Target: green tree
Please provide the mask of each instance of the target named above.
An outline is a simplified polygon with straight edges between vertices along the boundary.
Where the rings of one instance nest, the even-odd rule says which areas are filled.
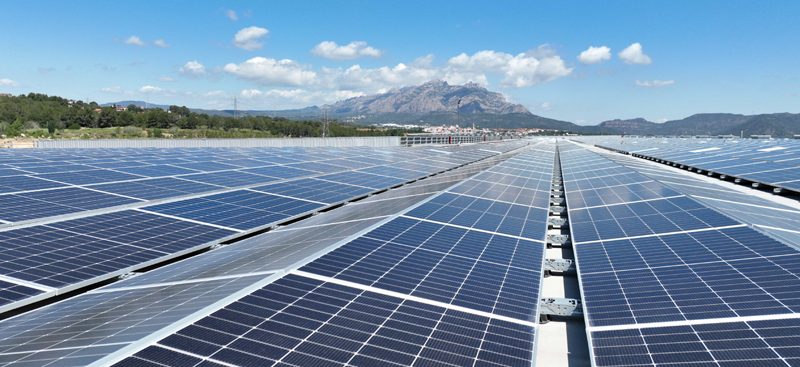
[[[98,127],[103,128],[112,127],[116,125],[117,114],[115,108],[111,107],[103,107],[97,119],[97,123]]]
[[[126,111],[125,111],[117,115],[116,121],[116,125],[114,126],[123,126],[121,127],[129,126],[133,125],[135,121],[134,112]]]

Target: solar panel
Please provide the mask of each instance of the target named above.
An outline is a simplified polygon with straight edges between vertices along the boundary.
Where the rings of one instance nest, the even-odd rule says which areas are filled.
[[[348,364],[352,366],[453,364],[491,363],[509,366],[531,366],[535,328],[527,326],[361,290],[289,275],[163,339],[157,343],[114,365],[118,366],[139,366],[146,362],[172,366],[198,363],[202,361],[240,365],[270,365],[274,364],[328,366]]]
[[[0,264],[0,274],[53,287],[63,287],[145,263],[151,260],[185,250],[229,236],[235,232],[135,211],[129,210],[120,212],[31,227],[0,232],[2,260]]]
[[[190,315],[264,279],[266,275],[243,277],[112,291],[98,290],[11,318],[0,323],[0,358],[4,366],[64,366],[85,366],[101,359]]]
[[[595,187],[585,190],[568,181],[565,185],[583,302],[595,366],[686,365],[744,366],[757,365],[791,365],[796,345],[786,348],[787,354],[777,352],[756,329],[755,324],[778,326],[790,324],[794,320],[773,320],[797,314],[800,298],[793,289],[800,286],[800,251],[766,236],[683,196],[651,200],[629,193],[622,197],[618,191]],[[674,190],[684,188],[702,202],[731,213],[755,205],[723,201],[726,190],[703,188],[695,190],[691,179],[681,180],[678,175],[666,180]],[[573,150],[566,154],[562,150],[562,164],[574,172],[582,172],[597,163],[597,156],[588,151]],[[604,192],[623,204],[604,204],[584,209],[572,209],[589,205],[583,191]],[[681,212],[669,207],[668,202],[706,224],[703,229],[695,221],[683,220],[679,224],[671,213]],[[658,173],[642,168],[650,178],[658,180],[671,176],[669,172]],[[745,210],[749,214],[732,217],[751,219],[755,210]],[[660,215],[665,218],[657,222],[647,217]],[[617,162],[629,162],[628,158],[616,157]],[[637,171],[641,167],[633,163],[628,166]],[[727,198],[736,201],[736,194]],[[646,184],[656,188],[656,182]]]
[[[299,270],[392,291],[525,320],[536,318],[533,313],[537,310],[541,262],[544,244],[520,239],[495,235],[400,217],[333,251]]]

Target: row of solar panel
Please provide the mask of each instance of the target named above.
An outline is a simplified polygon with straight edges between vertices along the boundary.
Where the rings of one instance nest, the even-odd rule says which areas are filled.
[[[0,366],[34,365],[41,366],[70,366],[91,364],[219,300],[273,278],[268,272],[283,270],[336,243],[425,198],[507,158],[494,157],[479,162],[392,190],[289,226],[238,242],[233,246],[228,246],[118,282],[83,295],[0,322]]]
[[[55,173],[41,179],[34,176],[21,176],[5,177],[0,185],[0,194],[5,193],[12,195],[0,195],[0,220],[7,222],[18,222],[91,210],[141,203],[145,200],[155,200],[223,190],[242,186],[263,184],[274,181],[350,169],[364,169],[362,174],[349,173],[328,176],[334,181],[356,183],[372,188],[394,184],[421,176],[420,172],[431,173],[486,156],[485,152],[464,151],[454,157],[448,157],[441,163],[425,159],[418,162],[406,162],[368,168],[363,167],[375,164],[388,164],[392,162],[378,159],[371,162],[361,157],[331,160],[340,165],[331,165],[324,162],[306,163],[282,166],[267,161],[258,168],[243,168],[215,162],[190,163],[194,165],[205,165],[210,170],[226,168],[226,171],[194,174],[186,174],[183,168],[165,165],[125,168],[119,170],[140,170],[126,173],[106,169]],[[396,159],[437,156],[442,154],[428,152],[424,154],[397,154]],[[413,171],[396,166],[408,167],[409,163],[417,169]],[[71,187],[67,185],[88,185],[81,188]],[[380,175],[381,172],[393,172],[388,176]],[[20,193],[32,190],[47,190]],[[58,166],[69,166],[62,162]],[[32,208],[23,211],[18,208]]]
[[[711,171],[730,176],[797,190],[800,189],[800,162],[799,149],[794,142],[782,142],[778,145],[773,142],[744,143],[732,144],[712,140],[704,141],[702,145],[676,142],[676,139],[670,139],[666,142],[660,140],[636,139],[634,144],[622,144],[617,140],[606,140],[601,145],[624,151],[641,154],[645,156],[669,161],[707,171]]]
[[[524,239],[412,218],[416,209],[441,208],[440,204],[426,202],[402,217],[391,220],[300,268],[298,275],[289,275],[241,299],[144,349],[116,365],[125,366],[152,363],[171,366],[184,362],[228,363],[235,365],[418,365],[531,365],[534,337],[532,321],[536,320],[544,243]],[[317,280],[300,275],[308,273],[395,294],[411,296],[482,312],[519,319],[519,324],[469,313]],[[500,213],[498,202],[450,194],[437,196],[460,197],[473,203],[467,210],[485,214],[493,207]],[[506,213],[513,208],[526,219],[529,207],[501,203]],[[506,162],[525,159],[524,153]],[[545,223],[539,222],[543,235]],[[459,214],[452,213],[447,222]]]
[[[404,179],[353,171],[348,174],[325,175],[316,178],[258,187],[248,190],[239,190],[168,203],[25,228],[0,231],[0,240],[4,244],[0,264],[0,274],[57,288],[74,287],[170,256],[213,244],[241,232],[265,227],[331,204],[403,183]],[[92,198],[77,194],[68,207],[97,208]],[[13,307],[7,301],[20,301],[30,298],[19,292],[12,292],[0,306]],[[41,210],[50,213],[59,209],[42,204]],[[409,177],[410,170],[398,169],[398,176]],[[20,207],[20,213],[32,214],[28,208]],[[344,184],[340,181],[357,182],[360,186]],[[66,199],[51,194],[52,201]],[[425,172],[417,172],[417,178],[425,176]],[[37,193],[54,193],[56,189]]]
[[[751,326],[738,322],[702,325],[703,320],[736,320],[744,316],[769,318],[775,315],[794,315],[800,310],[800,298],[794,290],[800,285],[800,252],[732,220],[709,223],[709,218],[722,217],[718,212],[695,216],[705,223],[707,229],[687,232],[691,227],[679,226],[678,234],[656,235],[659,231],[614,233],[612,229],[595,225],[603,238],[621,236],[626,238],[586,243],[577,241],[575,249],[585,315],[590,330],[602,330],[606,326],[614,326],[614,330],[590,332],[595,364],[599,366],[691,365],[744,366],[792,365],[791,347],[780,351],[766,337],[752,330],[776,321],[756,321]],[[593,222],[594,217],[616,222],[623,228],[631,227],[628,223],[658,209],[650,203],[679,204],[670,201],[679,200],[684,211],[711,210],[685,197],[575,210],[570,209],[570,220],[573,234],[581,238],[583,231],[573,220]],[[561,161],[572,171],[590,170],[599,160],[594,153],[572,146],[569,152],[561,151]],[[660,322],[674,322],[677,326],[654,328],[646,325]],[[739,225],[729,228],[710,229],[732,223]],[[581,191],[567,190],[567,197]],[[748,333],[739,333],[736,329],[749,329]],[[600,208],[604,210],[596,213],[590,211]]]

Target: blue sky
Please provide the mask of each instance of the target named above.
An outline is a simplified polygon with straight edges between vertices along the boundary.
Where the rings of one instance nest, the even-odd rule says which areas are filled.
[[[677,119],[703,112],[759,113],[800,112],[800,23],[795,20],[797,1],[619,1],[608,4],[594,1],[541,2],[469,1],[357,1],[317,2],[288,1],[230,2],[72,2],[23,1],[3,3],[0,25],[0,93],[43,93],[102,102],[149,99],[153,103],[220,109],[231,109],[236,95],[242,109],[284,109],[318,105],[361,94],[369,94],[439,78],[456,85],[473,80],[506,95],[511,102],[523,104],[538,115],[588,125],[615,118]]]

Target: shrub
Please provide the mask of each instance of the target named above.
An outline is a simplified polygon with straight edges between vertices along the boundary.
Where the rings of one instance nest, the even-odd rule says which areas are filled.
[[[157,129],[153,129],[153,133],[152,136],[155,138],[163,138],[163,134],[161,129],[155,128]]]
[[[74,123],[68,127],[68,129],[73,130],[80,130],[80,124],[76,123]]]
[[[126,126],[121,132],[125,135],[132,136],[141,137],[142,133],[142,129],[134,126]]]
[[[40,129],[40,125],[37,122],[33,121],[26,121],[22,127],[22,130],[33,130]]]
[[[56,129],[56,122],[51,120],[47,123],[47,127],[48,133],[52,134],[55,133]]]

